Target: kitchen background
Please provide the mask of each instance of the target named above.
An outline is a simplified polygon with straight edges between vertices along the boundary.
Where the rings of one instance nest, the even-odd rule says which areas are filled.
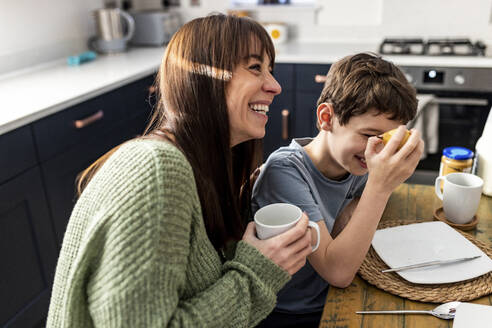
[[[173,16],[177,12],[184,22],[211,12],[246,11],[259,22],[282,23],[288,25],[288,41],[277,45],[275,75],[284,89],[269,107],[267,132],[264,141],[265,155],[296,137],[316,135],[314,108],[330,65],[343,56],[362,51],[378,51],[382,40],[389,37],[419,38],[428,41],[432,38],[469,38],[472,42],[460,45],[461,55],[450,55],[453,45],[437,43],[433,48],[445,52],[440,54],[400,54],[411,48],[404,44],[391,45],[383,56],[400,66],[419,93],[420,114],[417,124],[427,132],[426,141],[434,141],[433,151],[427,150],[410,182],[432,184],[438,173],[443,148],[451,146],[463,146],[476,151],[479,159],[478,174],[485,178],[483,194],[492,195],[492,115],[484,127],[492,102],[492,0],[291,0],[289,5],[252,5],[249,0],[0,0],[0,322],[0,327],[43,327],[47,312],[54,270],[68,219],[74,204],[74,181],[78,173],[111,148],[142,133],[154,102],[151,86],[163,54],[163,40],[153,46],[133,46],[117,54],[98,54],[95,60],[75,66],[67,65],[67,57],[87,51],[88,39],[96,34],[94,11],[112,2],[124,8],[130,3],[134,11],[161,8],[165,2]],[[158,18],[152,32],[173,30]],[[479,137],[482,147],[479,152]]]
[[[261,21],[280,21],[288,24],[291,37],[303,42],[341,42],[378,43],[386,36],[403,36],[434,37],[465,36],[473,40],[480,39],[488,45],[488,54],[492,54],[492,0],[412,0],[319,0],[300,4],[287,6],[262,6],[251,11],[253,16]],[[86,47],[87,38],[95,33],[94,21],[90,14],[92,10],[103,7],[104,0],[86,0],[82,1],[50,0],[39,1],[31,0],[0,0],[0,74],[83,51]],[[225,12],[232,7],[233,0],[181,0],[178,9],[185,20],[205,15],[212,11]],[[132,4],[135,9],[160,8],[161,0],[133,0]]]

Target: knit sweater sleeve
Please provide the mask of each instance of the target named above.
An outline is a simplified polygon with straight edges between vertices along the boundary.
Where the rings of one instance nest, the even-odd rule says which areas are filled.
[[[127,155],[119,156],[112,169],[118,168],[120,176],[125,177],[125,181],[114,186],[112,192],[119,195],[118,209],[106,209],[103,215],[108,218],[96,229],[97,233],[90,239],[98,242],[91,247],[101,250],[91,261],[91,274],[87,286],[88,311],[95,327],[253,327],[273,309],[276,299],[276,294],[290,278],[288,274],[247,243],[239,242],[235,257],[223,265],[216,280],[196,293],[189,293],[191,231],[196,228],[193,222],[194,213],[201,213],[192,170],[185,158],[177,149],[162,151],[150,150],[140,145],[137,149],[127,149]],[[146,159],[145,168],[135,168],[135,163]],[[206,270],[193,274],[210,274]]]

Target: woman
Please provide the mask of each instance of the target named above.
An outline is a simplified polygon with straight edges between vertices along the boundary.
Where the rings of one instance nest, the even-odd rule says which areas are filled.
[[[57,267],[47,325],[51,327],[159,327],[172,326],[209,327],[253,327],[273,309],[278,291],[303,264],[311,249],[306,215],[296,227],[281,235],[262,241],[255,237],[254,225],[245,226],[249,215],[250,183],[249,176],[261,159],[259,138],[264,137],[268,106],[281,89],[271,74],[274,58],[274,49],[268,35],[260,25],[249,19],[220,15],[215,15],[190,21],[177,32],[167,47],[159,73],[160,102],[144,137],[127,142],[108,153],[83,172],[79,181],[79,191],[83,190],[70,218]]]

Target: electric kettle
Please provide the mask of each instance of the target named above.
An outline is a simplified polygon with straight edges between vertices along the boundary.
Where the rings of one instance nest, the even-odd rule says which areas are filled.
[[[96,36],[89,39],[89,47],[94,50],[100,53],[114,53],[126,51],[127,44],[134,34],[135,28],[135,23],[133,17],[118,8],[105,8],[103,9],[98,9],[93,12],[96,24],[97,34]],[[123,22],[124,20],[126,23],[126,34],[124,33]]]

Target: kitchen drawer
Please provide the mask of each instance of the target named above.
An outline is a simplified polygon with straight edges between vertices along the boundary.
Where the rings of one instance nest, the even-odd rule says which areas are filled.
[[[59,154],[69,150],[78,144],[98,138],[118,122],[143,113],[149,113],[152,102],[155,102],[155,97],[149,96],[149,89],[154,81],[154,74],[131,83],[112,91],[60,112],[34,123],[34,135],[37,142],[40,159],[43,162]]]
[[[51,158],[70,149],[74,146],[86,141],[96,139],[113,126],[115,123],[124,119],[126,115],[126,106],[131,101],[133,96],[127,89],[123,87],[107,93],[52,115],[36,122],[33,125],[34,136],[37,143],[39,157],[42,162]]]
[[[31,130],[30,126],[25,126],[9,132],[0,136],[0,183],[1,183],[36,165],[36,154]]]
[[[284,91],[289,90],[293,90],[294,86],[294,64],[275,64],[274,71],[274,76]]]
[[[323,89],[324,83],[319,83],[315,81],[316,74],[317,75],[325,76],[330,68],[329,64],[320,65],[322,64],[300,64],[296,65],[296,69],[295,73],[296,77],[296,91],[306,91],[316,93],[319,95]]]

